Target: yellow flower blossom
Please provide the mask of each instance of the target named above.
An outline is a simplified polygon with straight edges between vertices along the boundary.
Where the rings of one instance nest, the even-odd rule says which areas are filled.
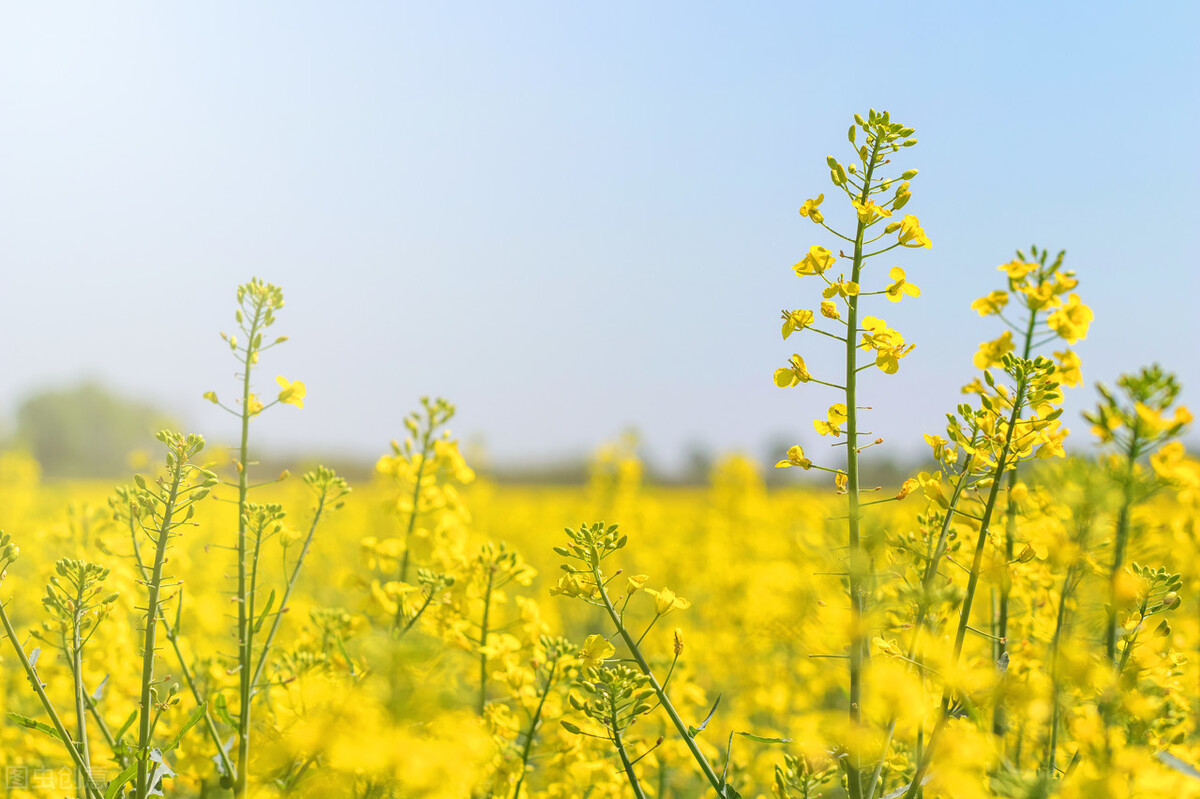
[[[981,317],[999,313],[1007,304],[1009,300],[1009,296],[1007,292],[1001,290],[991,291],[988,295],[975,300],[970,307],[977,312]]]
[[[931,435],[925,432],[925,443],[929,445],[934,452],[934,458],[938,461],[947,456],[948,446],[950,455],[953,455],[953,447],[949,447],[950,442],[938,435]]]
[[[778,468],[784,468],[794,466],[807,470],[811,467],[812,463],[805,455],[804,451],[800,445],[794,445],[787,450],[786,459],[778,461],[775,465]]]
[[[893,214],[891,211],[878,205],[872,200],[867,200],[865,204],[857,200],[853,200],[852,204],[855,209],[858,219],[861,223],[869,225],[880,218],[885,217],[889,217]]]
[[[812,324],[815,317],[813,311],[800,309],[802,310],[783,311],[783,317],[784,323],[782,329],[782,334],[784,341],[794,332],[799,331]]]
[[[254,416],[263,410],[264,404],[259,399],[256,394],[251,393],[249,397],[248,409],[250,416]]]
[[[808,371],[802,357],[794,353],[790,361],[790,366],[777,369],[774,374],[774,381],[777,386],[783,388],[791,387],[803,382],[811,381],[811,375]]]
[[[904,338],[898,331],[888,328],[885,321],[873,316],[868,316],[863,319],[864,334],[859,347],[864,350],[874,349],[876,353],[876,366],[887,374],[895,374],[898,370],[898,360],[904,357],[914,349],[916,345],[906,344]]]
[[[833,265],[836,259],[829,249],[814,244],[807,254],[801,261],[794,265],[793,269],[797,275],[817,275],[821,274]]]
[[[832,435],[838,438],[841,434],[840,426],[847,420],[847,406],[843,403],[837,403],[830,406],[827,412],[827,421],[818,419],[813,422],[815,430],[821,435]]]
[[[910,282],[906,281],[905,271],[899,267],[894,267],[889,270],[889,276],[894,282],[886,288],[886,296],[889,301],[894,302],[900,302],[903,296],[919,297],[921,293],[919,287]]]
[[[277,376],[276,381],[281,389],[278,395],[278,401],[282,403],[294,405],[299,408],[303,408],[303,401],[306,394],[306,388],[304,383],[300,381],[289,381],[281,376]]]
[[[1081,360],[1076,352],[1069,350],[1060,352],[1054,352],[1054,356],[1058,359],[1058,369],[1056,378],[1059,383],[1067,387],[1082,385]]]
[[[837,296],[844,298],[858,295],[860,291],[859,283],[839,279],[838,281],[831,284],[822,291],[822,296],[828,299]]]
[[[981,344],[973,359],[974,365],[980,369],[987,369],[1000,364],[1004,355],[1011,352],[1015,349],[1011,331],[1004,331],[998,338]]]
[[[1055,292],[1054,285],[1048,282],[1035,285],[1018,286],[1018,290],[1024,295],[1026,306],[1032,310],[1037,310],[1056,307],[1061,304],[1061,300]]]
[[[1025,262],[1019,259],[1015,259],[1007,264],[1000,265],[997,269],[1006,273],[1011,280],[1015,281],[1019,281],[1029,274],[1037,269],[1039,265],[1037,263]]]
[[[932,248],[932,243],[920,226],[918,217],[911,215],[904,215],[897,241],[903,246]]]
[[[1065,304],[1049,315],[1047,322],[1050,327],[1069,343],[1074,343],[1086,337],[1090,323],[1093,318],[1093,311],[1081,302],[1077,294],[1072,293]]]
[[[969,394],[973,393],[981,396],[989,393],[987,388],[983,384],[980,378],[977,376],[969,383],[963,386],[960,393]]]
[[[645,589],[645,592],[655,598],[655,609],[657,615],[664,615],[674,609],[685,610],[691,607],[691,602],[685,598],[677,596],[671,589],[665,587],[661,590]]]
[[[818,208],[825,198],[822,192],[816,199],[807,199],[799,210],[800,216],[809,218],[815,223],[819,223],[823,222],[823,216]]]
[[[825,318],[836,319],[840,319],[840,312],[833,300],[822,300],[820,307],[820,311]]]
[[[616,651],[615,646],[601,635],[595,634],[588,636],[577,654],[583,667],[589,666],[598,667],[606,660],[614,655]]]

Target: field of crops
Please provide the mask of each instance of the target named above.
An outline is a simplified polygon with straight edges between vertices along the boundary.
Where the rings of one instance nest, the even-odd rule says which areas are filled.
[[[625,441],[597,451],[587,487],[508,486],[478,478],[458,450],[450,402],[430,398],[406,420],[405,438],[382,447],[373,481],[352,486],[325,467],[294,475],[265,474],[255,463],[254,419],[261,413],[302,412],[307,386],[271,371],[269,349],[281,343],[283,290],[256,279],[238,288],[234,328],[224,337],[243,379],[204,396],[229,411],[241,446],[219,452],[197,437],[164,431],[157,463],[121,486],[41,482],[37,464],[19,452],[0,456],[0,568],[4,568],[0,764],[9,796],[614,797],[1200,797],[1200,551],[1197,539],[1200,467],[1178,440],[1191,420],[1173,376],[1146,366],[1097,394],[1089,422],[1103,454],[1093,461],[1065,457],[1061,391],[1082,382],[1072,345],[1089,332],[1086,281],[1045,250],[1018,252],[973,306],[996,336],[982,343],[962,395],[946,399],[949,426],[924,433],[931,466],[900,485],[876,487],[860,480],[874,442],[859,429],[856,375],[865,368],[895,375],[913,348],[877,314],[921,296],[904,269],[870,260],[888,250],[916,257],[933,243],[907,207],[916,171],[891,164],[905,159],[913,131],[873,110],[849,129],[851,161],[829,160],[833,188],[803,203],[801,222],[832,246],[806,245],[793,268],[811,307],[783,310],[778,388],[823,397],[812,430],[836,446],[782,451],[773,465],[730,456],[715,465],[708,488],[653,487]],[[847,357],[841,374],[812,374],[802,354],[827,346]],[[766,489],[767,468],[821,476],[802,488]]]

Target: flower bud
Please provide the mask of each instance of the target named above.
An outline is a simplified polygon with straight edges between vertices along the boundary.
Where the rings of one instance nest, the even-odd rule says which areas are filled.
[[[901,175],[901,180],[910,180],[918,174],[918,170],[914,169],[904,171]]]

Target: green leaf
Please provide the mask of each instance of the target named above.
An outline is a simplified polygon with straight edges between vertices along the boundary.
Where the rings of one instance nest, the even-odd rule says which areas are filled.
[[[138,716],[138,711],[134,710],[130,715],[122,726],[117,732],[114,737],[115,740],[120,741],[124,735],[131,727]]]
[[[213,701],[213,709],[219,719],[232,727],[236,727],[237,723],[229,712],[227,706],[225,698],[223,694],[218,693]]]
[[[703,731],[709,722],[713,717],[721,700],[722,696],[719,692],[712,707],[704,720],[697,727],[689,726],[688,731],[689,736],[694,738],[698,733]]]
[[[276,592],[273,588],[269,595],[265,606],[257,621],[254,623],[253,631],[256,635],[260,631],[265,621],[273,606],[276,596]]]
[[[195,708],[179,732],[160,750],[167,753],[177,747],[184,735],[204,717],[207,710],[207,701]]]
[[[7,716],[9,720],[21,726],[39,731],[61,742],[62,738],[54,727],[26,716],[15,713],[9,713]]]
[[[131,781],[136,775],[137,771],[138,761],[136,760],[110,781],[104,793],[104,799],[115,799],[119,794],[124,785]]]
[[[762,743],[790,743],[793,739],[789,738],[761,736],[750,732],[738,731],[737,734],[754,741]]]

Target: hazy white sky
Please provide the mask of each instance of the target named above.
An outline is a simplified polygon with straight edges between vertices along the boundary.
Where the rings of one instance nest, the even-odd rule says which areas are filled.
[[[443,394],[460,405],[456,431],[506,461],[584,450],[634,424],[654,454],[669,462],[690,442],[756,450],[779,433],[812,443],[811,421],[834,399],[817,388],[775,389],[770,375],[797,347],[779,338],[779,309],[815,306],[814,287],[789,269],[813,243],[831,244],[795,210],[828,186],[827,153],[845,157],[850,116],[873,106],[916,128],[920,145],[902,153],[903,165],[920,169],[907,210],[919,216],[935,247],[896,258],[925,294],[879,313],[919,346],[895,377],[866,380],[873,425],[901,454],[945,423],[977,344],[1000,330],[968,309],[969,301],[1001,285],[995,266],[1032,242],[1065,250],[1097,319],[1080,350],[1089,384],[1157,359],[1180,374],[1193,407],[1200,384],[1196,347],[1197,166],[1189,136],[1199,128],[1197,4],[1043,3],[312,3],[120,3],[10,3],[0,7],[0,322],[5,340],[0,401],[10,411],[24,392],[91,376],[170,408],[212,439],[232,438],[231,424],[200,398],[206,389],[232,395],[234,364],[217,333],[232,328],[235,286],[255,274],[283,286],[288,301],[276,327],[292,341],[264,356],[263,389],[280,373],[308,383],[306,409],[285,408],[262,418],[261,434],[275,446],[382,453],[421,394]],[[1091,388],[1075,390],[1069,412],[1079,433],[1078,409],[1094,402]],[[820,365],[825,344],[811,338],[800,351]]]

